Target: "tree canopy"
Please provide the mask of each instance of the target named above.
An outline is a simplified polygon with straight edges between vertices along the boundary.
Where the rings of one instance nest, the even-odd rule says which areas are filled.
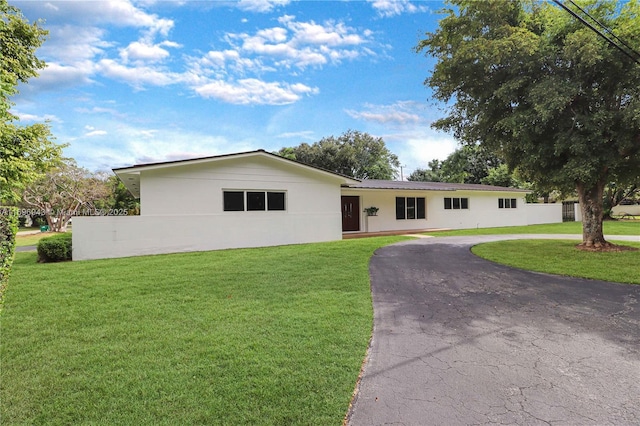
[[[487,183],[485,181],[492,171],[502,165],[503,163],[496,155],[489,151],[478,145],[464,145],[453,152],[444,161],[434,160],[429,163],[429,170],[418,169],[409,176],[407,180],[443,181],[441,182],[463,183],[478,184]],[[510,186],[510,182],[505,185],[498,186]]]
[[[74,160],[68,159],[48,171],[41,177],[28,185],[23,194],[23,202],[29,206],[39,211],[44,215],[51,230],[55,232],[65,232],[67,225],[72,218],[80,213],[91,215],[99,215],[103,212],[97,211],[96,202],[101,202],[109,196],[110,189],[106,181],[98,174],[92,173],[76,164]],[[81,208],[88,211],[81,213]]]
[[[36,57],[35,51],[44,41],[48,31],[41,28],[38,23],[29,23],[17,8],[9,5],[6,0],[0,0],[0,201],[17,201],[21,190],[27,182],[31,182],[39,176],[56,160],[60,158],[62,146],[53,144],[48,126],[44,124],[38,124],[23,127],[16,124],[17,117],[10,113],[11,102],[10,97],[18,93],[18,83],[27,83],[28,79],[38,75],[38,70],[44,68],[45,63]]]
[[[383,139],[374,137],[366,133],[350,130],[337,137],[326,137],[312,144],[303,143],[295,147],[282,148],[277,154],[303,163],[348,176],[360,179],[372,179],[391,180],[396,176],[400,163],[397,156],[388,150]]]
[[[446,116],[434,123],[434,127],[453,132],[456,138],[467,144],[479,144],[504,159],[510,168],[518,170],[519,175],[541,187],[551,187],[566,191],[570,186],[578,192],[583,218],[583,246],[600,247],[607,245],[602,232],[604,186],[611,181],[625,181],[640,170],[640,67],[588,27],[564,10],[549,3],[530,0],[485,0],[450,0],[438,28],[418,43],[416,50],[438,59],[433,72],[425,81],[438,100],[448,103]],[[640,4],[634,0],[620,4],[613,0],[588,0],[580,2],[585,11],[636,50],[640,47]]]

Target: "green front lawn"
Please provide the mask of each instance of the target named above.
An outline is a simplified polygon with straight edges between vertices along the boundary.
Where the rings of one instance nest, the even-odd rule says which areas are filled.
[[[52,264],[36,264],[36,253],[17,253],[1,319],[0,417],[3,424],[92,424],[163,425],[190,424],[342,424],[368,346],[372,324],[372,309],[367,262],[376,248],[404,239],[400,237],[381,237],[319,244],[207,252]]]
[[[586,252],[576,248],[577,241],[559,240],[511,240],[479,244],[471,249],[473,253],[483,258],[499,263],[523,269],[554,274],[625,283],[640,284],[640,275],[637,268],[640,263],[640,251],[606,252]],[[625,241],[618,244],[622,245],[640,248],[640,242],[629,242]]]
[[[480,235],[513,234],[582,234],[582,222],[565,222],[561,223],[536,225],[522,226],[488,228],[470,229],[446,231],[429,232],[428,235],[437,236],[457,236]],[[603,226],[605,235],[640,235],[640,222],[630,221],[605,221]]]
[[[50,236],[54,234],[53,232],[39,232],[35,234],[25,235],[20,235],[16,236],[16,247],[31,246],[36,246],[41,238]]]

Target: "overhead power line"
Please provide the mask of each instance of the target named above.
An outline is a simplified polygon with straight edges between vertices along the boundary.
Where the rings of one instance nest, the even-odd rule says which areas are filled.
[[[571,0],[568,1],[582,12],[588,16],[595,22],[616,39],[615,41],[606,34],[605,34],[570,8],[565,5],[561,0],[554,0],[552,1],[569,13],[594,32],[609,43],[609,44],[617,49],[626,56],[635,62],[640,65],[640,53],[637,52],[626,43],[612,33],[613,32],[577,5]],[[621,45],[617,42],[618,41],[623,44]]]
[[[581,7],[572,0],[568,0],[571,4],[603,29],[612,37],[620,43],[626,48],[628,52],[632,53],[636,58],[640,59],[640,53],[628,44],[622,39],[617,36],[613,31],[593,16],[586,10]]]

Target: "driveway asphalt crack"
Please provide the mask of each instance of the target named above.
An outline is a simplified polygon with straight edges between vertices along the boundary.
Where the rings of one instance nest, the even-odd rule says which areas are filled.
[[[470,253],[470,247],[482,239],[450,237],[405,242],[378,250],[370,263],[375,318],[374,339],[348,422],[351,426],[392,424],[423,425],[518,424],[560,425],[565,424],[638,424],[640,419],[640,312],[640,287],[527,272],[482,260]]]

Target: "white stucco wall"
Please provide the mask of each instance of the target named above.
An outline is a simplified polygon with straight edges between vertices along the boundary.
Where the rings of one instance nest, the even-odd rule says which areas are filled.
[[[341,239],[340,184],[343,180],[339,177],[258,155],[250,158],[231,158],[209,164],[185,164],[141,172],[141,217],[74,217],[73,236],[73,259],[79,260],[232,248],[268,246],[337,240]],[[253,211],[223,212],[223,190],[269,190],[286,192],[286,211]]]
[[[141,215],[145,216],[198,215],[221,214],[223,206],[223,190],[270,190],[287,192],[287,212],[293,214],[311,212],[340,214],[340,178],[323,175],[316,171],[281,162],[268,157],[257,156],[246,158],[231,158],[211,164],[183,165],[142,172],[140,178],[141,198]]]
[[[343,189],[343,195],[355,195],[360,197],[361,213],[361,232],[432,229],[446,228],[461,229],[481,227],[490,227],[527,225],[528,215],[524,194],[520,192],[448,191],[393,190],[353,189]],[[426,201],[426,219],[404,220],[397,220],[395,216],[395,200],[396,196],[407,197],[424,197]],[[453,210],[445,210],[444,205],[444,197],[455,198],[469,198],[469,209]],[[517,198],[517,209],[498,209],[498,198]],[[367,218],[362,209],[372,206],[379,207],[378,216]],[[562,221],[561,212],[558,221]]]
[[[155,254],[213,250],[232,248],[269,246],[329,241],[341,239],[341,220],[339,214],[310,213],[290,214],[286,212],[235,212],[247,214],[240,224],[236,217],[220,215],[159,216],[99,217],[76,217],[73,222],[73,260],[81,260],[122,257]],[[339,213],[339,205],[334,209]]]
[[[527,216],[527,225],[557,223],[562,223],[562,203],[532,203],[526,205],[525,211]]]

